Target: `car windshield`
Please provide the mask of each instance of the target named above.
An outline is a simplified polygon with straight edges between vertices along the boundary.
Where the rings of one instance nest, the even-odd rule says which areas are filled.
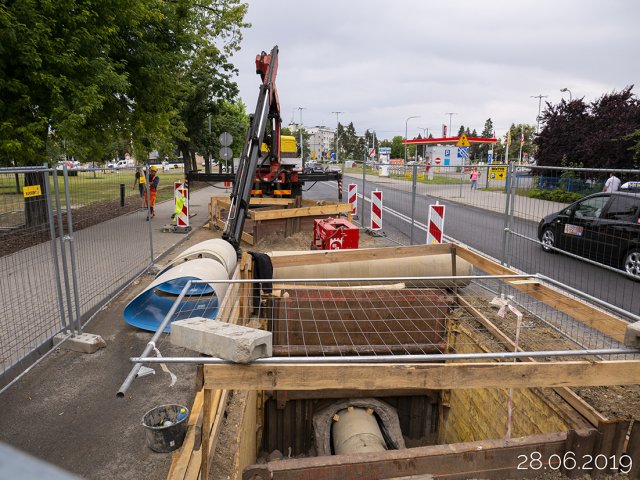
[[[609,196],[599,196],[597,197],[590,198],[578,203],[576,207],[575,214],[575,218],[598,218],[609,199]]]

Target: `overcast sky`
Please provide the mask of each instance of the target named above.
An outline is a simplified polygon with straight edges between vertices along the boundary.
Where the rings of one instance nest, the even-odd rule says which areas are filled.
[[[408,138],[414,137],[426,127],[436,136],[440,136],[442,124],[449,124],[449,112],[457,112],[452,117],[452,131],[456,134],[461,124],[481,132],[488,117],[492,119],[498,136],[503,135],[512,123],[536,123],[539,94],[549,96],[544,101],[556,103],[570,94],[559,91],[566,86],[574,97],[584,97],[589,103],[603,94],[633,84],[636,95],[640,86],[640,0],[484,0],[375,0],[359,1],[249,0],[248,20],[253,26],[245,31],[241,50],[232,60],[240,72],[237,79],[241,96],[250,112],[254,112],[259,83],[254,66],[255,55],[278,44],[280,50],[277,82],[284,125],[300,121],[299,107],[305,107],[301,117],[305,126],[325,125],[335,129],[337,112],[341,123],[353,122],[359,135],[368,128],[376,131],[379,138],[403,135],[407,118],[418,114],[420,118],[408,120]]]

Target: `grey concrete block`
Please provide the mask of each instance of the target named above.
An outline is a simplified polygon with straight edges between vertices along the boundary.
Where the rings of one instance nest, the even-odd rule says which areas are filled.
[[[98,335],[87,333],[78,334],[69,338],[67,334],[59,333],[52,339],[55,347],[67,338],[66,342],[62,344],[61,348],[78,352],[90,354],[94,353],[100,349],[106,347],[106,343],[102,337]]]
[[[190,319],[171,322],[171,333],[170,337],[172,344],[212,356],[239,363],[248,363],[255,359],[272,356],[272,333],[266,331],[227,323],[200,317]]]
[[[636,348],[640,347],[640,322],[636,322],[629,324],[626,328],[624,339],[624,346],[632,348]]]

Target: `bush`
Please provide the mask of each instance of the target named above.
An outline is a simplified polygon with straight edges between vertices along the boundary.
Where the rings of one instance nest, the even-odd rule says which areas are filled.
[[[586,196],[582,193],[573,192],[569,192],[565,190],[544,190],[534,189],[527,192],[527,196],[534,198],[562,203],[572,203]]]

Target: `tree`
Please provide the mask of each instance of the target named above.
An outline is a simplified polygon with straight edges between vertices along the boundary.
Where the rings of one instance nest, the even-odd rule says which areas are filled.
[[[597,168],[633,168],[639,165],[638,158],[634,156],[636,142],[633,133],[640,128],[640,101],[632,92],[633,85],[619,91],[604,95],[590,104],[585,103],[582,98],[567,102],[563,99],[559,104],[553,105],[548,102],[541,116],[543,126],[535,142],[538,149],[538,164],[558,166],[564,164],[582,164],[586,167]]]
[[[403,136],[393,136],[391,143],[391,158],[395,159],[404,158],[404,145],[402,144]]]

